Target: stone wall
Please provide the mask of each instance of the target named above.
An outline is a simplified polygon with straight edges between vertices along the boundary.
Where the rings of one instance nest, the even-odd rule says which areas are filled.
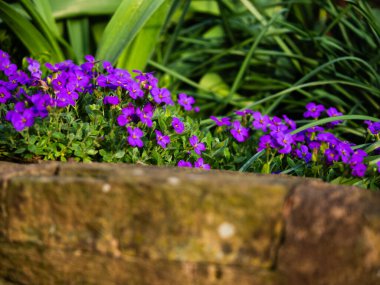
[[[266,176],[229,172],[135,166],[118,164],[104,164],[48,163],[27,165],[0,162],[0,284],[150,284],[180,284],[299,285],[317,284],[335,285],[380,284],[380,196],[361,189],[334,186],[315,180],[274,175]]]

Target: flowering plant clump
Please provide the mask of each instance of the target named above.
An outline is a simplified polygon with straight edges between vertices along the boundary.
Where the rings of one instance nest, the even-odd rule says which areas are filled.
[[[182,165],[182,161],[199,168],[209,168],[201,155],[208,153],[203,136],[199,129],[198,123],[184,113],[194,111],[194,98],[182,93],[175,98],[166,88],[160,88],[157,80],[152,74],[134,70],[135,77],[125,70],[115,68],[108,62],[98,62],[91,56],[86,56],[85,64],[77,65],[69,60],[55,64],[46,63],[44,68],[37,60],[29,58],[25,61],[27,72],[18,69],[5,52],[0,51],[0,113],[2,120],[0,127],[1,141],[1,156],[10,158],[27,160],[40,159],[65,161],[71,159],[79,161],[127,162],[148,164]]]
[[[253,156],[242,168],[243,170],[251,168],[262,173],[293,173],[297,175],[316,177],[321,177],[330,181],[344,182],[354,178],[354,182],[378,184],[380,179],[376,172],[380,172],[380,122],[364,121],[368,126],[370,139],[375,142],[360,146],[341,139],[334,134],[334,128],[344,121],[333,118],[344,115],[333,107],[327,108],[312,102],[306,105],[306,112],[303,114],[304,118],[313,118],[317,123],[310,123],[311,127],[297,129],[297,124],[285,115],[281,117],[273,116],[273,117],[248,109],[234,113],[239,117],[231,123],[232,118],[228,117],[217,118],[213,116],[209,118],[214,121],[217,129],[216,133],[223,134],[218,137],[224,137],[228,135],[233,139],[232,148],[236,152],[234,156],[239,158],[239,152],[251,152]],[[326,124],[322,126],[317,122],[323,114],[330,118]],[[367,146],[366,151],[359,147]],[[240,142],[240,147],[233,145]]]
[[[307,104],[303,117],[311,122],[301,127],[286,115],[271,117],[261,112],[248,109],[236,111],[232,116],[214,117],[200,122],[190,116],[195,112],[199,112],[194,97],[181,93],[174,95],[167,89],[159,86],[157,78],[151,73],[134,70],[132,74],[125,70],[116,68],[106,61],[101,62],[88,55],[85,63],[78,65],[69,60],[55,64],[47,63],[43,65],[35,59],[27,58],[24,62],[26,71],[19,69],[11,60],[7,53],[0,50],[0,157],[25,161],[40,159],[47,160],[61,160],[119,162],[166,165],[207,169],[213,168],[268,173],[287,173],[302,176],[320,177],[328,181],[353,184],[369,188],[379,187],[380,157],[379,153],[380,139],[380,123],[375,117],[365,121],[368,132],[367,141],[362,145],[355,145],[339,137],[335,129],[345,122],[343,114],[333,107],[327,108],[312,102]]]

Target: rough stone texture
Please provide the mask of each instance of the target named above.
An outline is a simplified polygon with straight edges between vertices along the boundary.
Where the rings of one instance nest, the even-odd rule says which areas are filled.
[[[334,186],[314,180],[282,176],[266,176],[231,172],[191,170],[111,164],[48,163],[27,165],[0,162],[1,195],[0,200],[0,284],[218,284],[282,285],[333,284],[339,285],[380,284],[380,196],[360,189]]]

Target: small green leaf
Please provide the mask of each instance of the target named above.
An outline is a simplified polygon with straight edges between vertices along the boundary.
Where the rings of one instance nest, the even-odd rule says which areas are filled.
[[[15,154],[20,154],[25,152],[26,150],[26,149],[24,146],[23,148],[19,148],[14,151]]]
[[[59,132],[53,132],[52,136],[53,138],[61,140],[65,138],[65,135]]]
[[[119,159],[125,156],[125,151],[123,150],[119,150],[121,151],[116,152],[114,156],[114,157]]]

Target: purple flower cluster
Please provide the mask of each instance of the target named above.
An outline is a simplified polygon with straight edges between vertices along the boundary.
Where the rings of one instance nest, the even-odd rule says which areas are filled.
[[[164,149],[171,143],[170,135],[158,130],[154,124],[155,118],[155,112],[157,108],[175,105],[169,90],[158,86],[158,80],[150,73],[134,70],[134,77],[126,70],[114,68],[110,62],[105,61],[101,63],[97,62],[93,56],[89,55],[85,56],[85,63],[77,65],[70,60],[54,64],[48,63],[42,69],[39,61],[27,57],[28,68],[26,73],[18,69],[16,65],[12,63],[8,54],[0,49],[0,79],[5,79],[0,81],[0,103],[7,106],[5,119],[11,123],[15,130],[19,132],[34,125],[37,118],[47,118],[51,111],[58,108],[69,108],[76,105],[79,99],[90,94],[97,104],[102,103],[105,108],[111,108],[113,112],[117,112],[116,117],[117,124],[125,129],[128,144],[133,147],[143,148],[144,144],[144,135],[155,136],[157,145]],[[186,111],[198,111],[199,108],[192,106],[196,103],[194,98],[183,93],[179,93],[177,103]],[[197,136],[193,135],[188,139],[189,147],[199,156],[206,149],[204,143],[200,142]],[[172,117],[171,124],[172,129],[177,136],[185,133],[185,125],[180,118]],[[194,167],[209,169],[209,165],[200,157],[195,162]]]
[[[280,154],[286,154],[304,161],[306,163],[313,161],[317,161],[318,157],[323,157],[326,164],[330,165],[339,162],[349,166],[353,176],[362,177],[366,174],[367,167],[363,160],[368,154],[364,151],[359,149],[354,150],[354,145],[339,139],[331,133],[326,131],[324,127],[316,126],[308,129],[302,132],[294,134],[292,132],[297,128],[296,123],[285,115],[282,118],[275,116],[271,118],[268,116],[252,110],[236,111],[235,114],[244,118],[240,121],[245,122],[244,126],[238,119],[230,124],[230,118],[224,117],[219,119],[215,117],[209,117],[215,122],[217,126],[227,126],[232,136],[240,143],[245,142],[249,137],[249,133],[255,134],[258,131],[265,132],[259,138],[257,151],[267,150],[269,152],[276,152]],[[306,105],[305,118],[309,118],[318,119],[325,111],[328,117],[342,116],[342,114],[332,107],[327,109],[322,105],[318,105],[314,103],[310,103]],[[377,135],[380,131],[380,123],[367,122],[369,130],[372,134]],[[330,129],[342,121],[334,121],[325,127]]]

